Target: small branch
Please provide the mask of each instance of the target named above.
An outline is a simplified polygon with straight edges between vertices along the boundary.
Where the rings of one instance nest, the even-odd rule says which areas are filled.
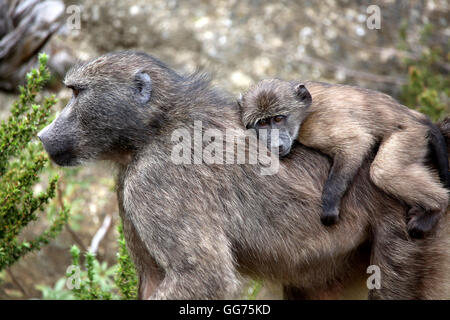
[[[82,252],[86,252],[87,250],[86,246],[84,244],[81,239],[71,227],[67,225],[67,227],[66,225],[67,230],[74,240],[78,245],[80,248]]]
[[[15,276],[10,269],[6,269],[6,271],[10,277],[13,283],[17,286],[24,296],[24,297],[28,297],[28,294],[24,287],[20,282]]]
[[[81,239],[71,227],[67,223],[66,228],[67,230],[71,236],[78,245],[84,253],[87,249],[82,240]],[[57,183],[57,198],[59,206],[60,206],[61,210],[65,209],[63,198],[62,186],[63,182],[61,181],[62,179]]]
[[[350,69],[346,67],[339,65],[335,65],[326,61],[310,57],[305,55],[301,57],[302,62],[313,64],[323,67],[330,70],[339,70],[343,71],[347,75],[356,78],[374,82],[385,83],[389,83],[397,85],[402,85],[406,83],[406,79],[402,77],[398,77],[379,75],[367,72]]]
[[[101,241],[105,236],[111,225],[112,217],[109,213],[108,215],[106,215],[101,226],[96,233],[93,238],[91,242],[91,244],[89,250],[92,253],[96,253],[98,250],[99,245]]]

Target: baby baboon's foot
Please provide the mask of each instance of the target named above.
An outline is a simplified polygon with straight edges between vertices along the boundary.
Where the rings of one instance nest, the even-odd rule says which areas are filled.
[[[445,210],[438,209],[434,210],[426,210],[422,208],[418,207],[412,207],[408,212],[409,220],[407,224],[407,228],[409,235],[413,238],[421,239],[428,235],[434,228],[442,215],[445,213]]]
[[[324,209],[321,215],[321,223],[327,226],[335,224],[339,221],[339,208],[337,207],[334,207],[330,208],[324,208]]]

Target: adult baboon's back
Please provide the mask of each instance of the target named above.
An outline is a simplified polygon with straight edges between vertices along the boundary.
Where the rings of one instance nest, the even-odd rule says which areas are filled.
[[[59,117],[39,134],[47,151],[56,162],[62,165],[74,165],[90,159],[109,159],[117,162],[119,168],[118,183],[119,207],[129,248],[140,274],[140,298],[221,298],[233,296],[238,286],[238,271],[283,283],[289,297],[313,297],[331,289],[355,274],[364,246],[371,244],[371,263],[381,267],[381,289],[371,291],[372,298],[449,298],[448,278],[448,218],[443,219],[434,237],[421,241],[413,241],[408,238],[404,218],[406,209],[403,204],[385,195],[369,182],[367,164],[362,168],[342,203],[342,222],[330,228],[324,227],[319,221],[321,189],[329,171],[330,160],[319,153],[301,146],[296,146],[289,158],[281,162],[279,174],[264,177],[260,165],[176,164],[171,161],[173,129],[184,129],[192,134],[195,121],[201,121],[204,129],[243,129],[234,100],[215,89],[202,77],[186,77],[179,75],[154,58],[144,54],[125,52],[106,55],[74,68],[66,77],[65,84],[74,89],[75,96]]]

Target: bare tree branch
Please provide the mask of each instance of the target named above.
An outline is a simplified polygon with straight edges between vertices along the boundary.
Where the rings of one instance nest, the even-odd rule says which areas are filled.
[[[6,271],[10,277],[13,283],[17,286],[24,296],[24,297],[28,297],[28,294],[24,287],[20,282],[15,276],[10,269],[6,269]]]
[[[312,64],[329,70],[338,71],[342,71],[347,75],[356,78],[369,81],[381,83],[389,83],[397,85],[402,85],[406,83],[406,79],[403,77],[395,77],[391,76],[379,75],[367,72],[351,69],[341,65],[336,65],[320,59],[310,57],[306,55],[302,55],[301,61],[305,63]]]
[[[112,217],[109,213],[105,217],[101,226],[96,233],[93,238],[90,245],[89,251],[92,253],[96,253],[98,250],[99,245],[102,239],[103,239],[111,225]]]
[[[86,247],[81,239],[76,233],[69,225],[70,224],[66,224],[66,228],[69,233],[71,236],[81,249],[84,253],[87,250]],[[58,203],[62,211],[63,210],[65,209],[63,198],[62,196],[63,194],[62,188],[63,182],[62,178],[57,184],[57,197]]]

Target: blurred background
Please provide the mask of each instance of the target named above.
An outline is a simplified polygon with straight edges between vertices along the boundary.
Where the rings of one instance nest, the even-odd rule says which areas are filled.
[[[279,1],[253,0],[208,1],[196,0],[185,1],[169,0],[120,0],[76,1],[0,0],[0,120],[8,118],[12,102],[18,98],[17,87],[25,81],[25,75],[37,62],[37,54],[42,51],[48,53],[52,79],[44,92],[56,94],[59,101],[54,110],[61,110],[72,94],[60,84],[66,70],[77,61],[89,59],[110,51],[125,50],[138,50],[153,54],[180,72],[187,73],[200,69],[212,74],[216,85],[226,89],[236,96],[250,85],[264,78],[307,79],[356,85],[388,93],[410,107],[426,113],[436,121],[449,114],[450,30],[449,2],[445,0],[413,1],[347,1],[343,0],[309,1],[283,0]],[[107,287],[116,264],[118,211],[115,193],[112,167],[103,163],[78,169],[60,169],[53,166],[48,172],[60,174],[61,201],[70,204],[70,222],[56,239],[39,251],[28,255],[9,268],[0,272],[0,299],[47,298],[70,298],[62,280],[71,262],[69,248],[75,243],[84,252],[90,247],[95,234],[102,234],[97,252],[98,272]],[[46,227],[46,219],[40,219],[28,225],[21,236],[25,238],[38,234]],[[365,298],[364,279],[355,279],[355,287],[341,298]],[[260,298],[279,298],[279,289],[263,283],[263,288],[256,296]]]

